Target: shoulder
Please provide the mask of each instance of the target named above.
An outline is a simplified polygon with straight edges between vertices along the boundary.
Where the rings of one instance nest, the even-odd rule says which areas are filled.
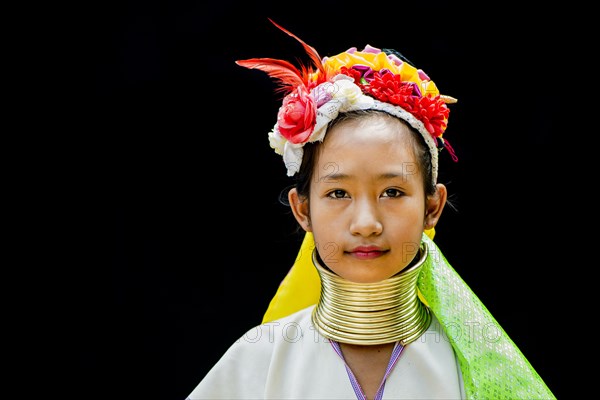
[[[254,358],[256,353],[267,354],[273,351],[276,347],[290,343],[296,342],[305,336],[307,332],[314,330],[311,324],[311,316],[314,305],[285,317],[258,325],[248,330],[229,347],[225,355],[235,353],[238,360],[243,356]]]
[[[287,316],[276,320],[264,323],[246,332],[244,336],[247,340],[248,336],[259,334],[258,340],[266,340],[270,343],[274,343],[296,341],[303,336],[309,331],[313,331],[311,315],[315,305],[312,305]]]
[[[250,329],[234,342],[196,387],[189,397],[190,400],[201,399],[237,399],[262,398],[269,381],[270,365],[276,360],[290,356],[290,350],[295,350],[302,346],[293,345],[303,341],[315,332],[311,327],[311,314],[314,306],[310,306],[295,313],[280,319],[258,325]]]

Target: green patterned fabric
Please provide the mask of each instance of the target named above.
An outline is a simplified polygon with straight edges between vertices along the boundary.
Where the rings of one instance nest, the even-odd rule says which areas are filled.
[[[418,282],[419,290],[444,329],[457,355],[463,376],[466,395],[468,399],[556,399],[553,394],[518,348],[477,297],[447,261],[437,246],[425,233],[422,238],[429,246],[429,257],[422,269]]]

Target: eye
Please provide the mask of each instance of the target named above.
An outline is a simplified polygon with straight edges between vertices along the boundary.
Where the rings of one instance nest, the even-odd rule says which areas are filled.
[[[339,189],[331,191],[328,195],[328,197],[335,198],[343,198],[347,197],[347,192],[343,190]]]
[[[402,193],[400,190],[394,188],[389,188],[384,191],[382,195],[384,197],[399,197],[403,194]]]

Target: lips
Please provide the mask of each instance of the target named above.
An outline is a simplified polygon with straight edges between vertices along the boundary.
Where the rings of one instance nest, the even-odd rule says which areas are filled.
[[[388,252],[382,248],[375,246],[360,246],[350,250],[349,254],[357,258],[362,259],[372,259],[377,258]]]

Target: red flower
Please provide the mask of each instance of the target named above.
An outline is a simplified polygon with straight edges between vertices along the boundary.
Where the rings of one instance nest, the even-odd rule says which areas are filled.
[[[349,68],[345,66],[342,66],[339,71],[339,73],[346,75],[353,78],[354,79],[354,83],[360,86],[361,82],[362,73],[356,69],[352,68]]]
[[[296,144],[304,143],[308,140],[314,129],[316,122],[316,114],[317,108],[313,98],[303,86],[298,86],[296,89],[285,97],[278,113],[278,126],[280,134],[290,142]]]
[[[414,86],[409,82],[403,82],[399,75],[395,75],[391,73],[387,73],[381,74],[378,72],[374,74],[374,78],[365,89],[372,96],[381,101],[400,106],[408,111],[412,113],[412,99],[415,94],[414,91]]]
[[[446,128],[449,114],[449,109],[445,103],[437,96],[433,97],[424,97],[416,98],[417,110],[413,115],[422,122],[433,137],[438,137],[442,135]]]
[[[439,137],[445,131],[449,112],[447,105],[441,100],[439,96],[431,97],[422,97],[418,89],[413,82],[403,82],[399,75],[388,73],[380,74],[379,72],[374,74],[374,78],[369,85],[363,85],[363,91],[368,94],[381,101],[397,105],[414,115],[417,119],[421,121],[433,137]]]

